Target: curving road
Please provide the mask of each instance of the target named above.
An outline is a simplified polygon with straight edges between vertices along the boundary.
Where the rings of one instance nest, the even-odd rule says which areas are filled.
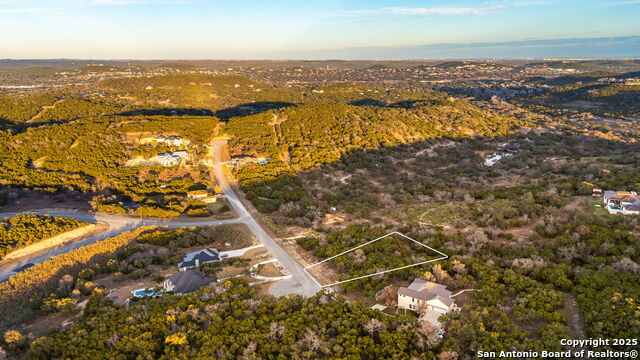
[[[166,226],[170,227],[201,226],[228,224],[244,224],[252,233],[289,271],[292,275],[291,279],[281,281],[272,285],[269,290],[272,295],[279,296],[294,294],[312,296],[320,290],[320,286],[304,271],[302,266],[289,256],[256,221],[239,199],[227,180],[222,168],[220,155],[221,151],[226,144],[226,140],[214,140],[209,147],[211,174],[221,188],[230,205],[239,214],[237,218],[225,220],[199,219],[165,219],[143,218],[131,216],[83,213],[77,211],[58,209],[47,209],[31,210],[27,212],[56,216],[69,217],[85,221],[106,223],[109,228],[105,232],[70,242],[27,256],[9,261],[0,262],[0,283],[16,273],[14,269],[32,264],[41,263],[55,256],[142,226]],[[0,213],[0,218],[15,216],[15,213]]]
[[[195,226],[216,225],[236,223],[242,223],[242,219],[217,220],[205,219],[185,220],[187,219],[146,219],[142,220],[138,217],[128,216],[83,213],[75,211],[63,209],[39,209],[26,211],[27,213],[45,214],[56,216],[67,217],[90,222],[101,222],[108,225],[108,229],[104,232],[92,236],[84,237],[74,241],[66,243],[19,258],[0,262],[0,282],[4,281],[15,273],[14,269],[28,265],[40,263],[66,252],[85,246],[142,226],[163,226],[174,227]],[[12,217],[19,214],[20,213],[0,213],[0,218],[8,217]]]

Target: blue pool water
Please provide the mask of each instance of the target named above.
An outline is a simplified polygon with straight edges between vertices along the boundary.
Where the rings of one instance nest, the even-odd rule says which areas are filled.
[[[141,289],[134,291],[133,294],[136,297],[149,297],[158,295],[158,293],[159,292],[148,289]]]

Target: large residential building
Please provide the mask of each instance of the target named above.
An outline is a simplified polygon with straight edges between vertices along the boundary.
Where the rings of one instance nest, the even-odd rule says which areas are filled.
[[[255,157],[243,154],[233,155],[230,159],[226,164],[234,167],[241,166],[245,166],[253,164],[263,165],[268,163],[269,159],[268,157]]]
[[[443,285],[432,282],[422,278],[417,278],[407,287],[400,287],[398,290],[398,309],[402,309],[411,310],[421,314],[421,320],[428,321],[437,326],[440,325],[437,319],[440,315],[445,314],[458,309],[453,298],[451,296],[452,293]]]
[[[189,155],[188,151],[184,150],[177,150],[172,153],[172,155],[177,156],[182,159],[189,159]]]
[[[193,199],[200,199],[209,196],[209,192],[205,190],[193,190],[195,191],[191,191],[187,192],[187,197]]]
[[[152,162],[156,163],[163,166],[172,166],[179,165],[181,160],[182,159],[178,156],[174,155],[171,153],[163,153],[156,155],[152,160]]]
[[[151,158],[150,162],[164,166],[173,166],[180,165],[184,161],[189,159],[189,155],[187,151],[183,150],[178,150],[180,151],[161,153],[156,155],[155,157]]]
[[[220,260],[219,254],[217,250],[212,248],[206,248],[208,249],[199,250],[188,254],[184,257],[183,262],[178,264],[179,270],[182,272],[192,268],[195,268],[203,264]]]
[[[217,281],[214,279],[208,278],[201,272],[197,270],[190,270],[186,271],[182,271],[176,274],[169,276],[164,282],[163,287],[165,291],[170,291],[177,295],[180,295],[190,293],[198,289],[203,286],[205,286],[212,282]]]
[[[603,201],[609,213],[614,214],[635,215],[640,214],[640,196],[635,192],[613,191],[604,191]]]
[[[215,203],[217,200],[218,196],[210,193],[208,191],[204,190],[194,190],[196,191],[191,191],[187,192],[187,197],[191,199],[196,199],[201,201],[205,203]]]
[[[185,142],[182,138],[181,138],[178,136],[170,136],[166,138],[164,142],[169,145],[176,146],[180,146],[186,143]]]
[[[160,135],[155,138],[155,141],[160,143],[164,143],[171,146],[181,146],[187,143],[181,137],[177,136],[166,136]]]
[[[199,199],[201,201],[205,203],[215,203],[217,200],[218,196],[216,195],[209,195],[204,197],[203,197]]]

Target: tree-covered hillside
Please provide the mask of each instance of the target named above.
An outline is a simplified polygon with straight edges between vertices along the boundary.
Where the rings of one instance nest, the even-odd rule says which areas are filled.
[[[81,93],[67,88],[57,96],[50,90],[21,95],[0,96],[0,100],[13,104],[4,108],[10,121],[30,121],[24,126],[0,133],[0,185],[12,188],[42,190],[51,193],[69,191],[85,193],[98,192],[125,196],[109,202],[97,201],[118,213],[127,211],[118,203],[131,200],[139,202],[152,195],[181,193],[194,186],[201,178],[178,172],[170,174],[158,166],[143,169],[125,166],[128,160],[147,157],[172,149],[166,146],[134,143],[139,138],[161,134],[181,136],[189,140],[201,157],[207,153],[203,146],[209,138],[223,133],[231,137],[230,148],[232,154],[260,155],[270,157],[266,165],[237,168],[234,172],[251,199],[263,211],[278,207],[279,199],[265,207],[257,204],[256,197],[272,198],[269,187],[251,188],[270,180],[284,181],[299,171],[338,161],[343,155],[356,151],[414,142],[430,138],[501,136],[529,124],[513,118],[496,115],[436,92],[415,92],[399,90],[385,90],[359,84],[328,85],[320,87],[291,87],[262,83],[236,76],[186,75],[161,76],[103,80]]]
[[[559,113],[568,109],[580,112],[588,112],[602,116],[626,118],[635,118],[640,116],[640,108],[638,104],[640,99],[640,85],[634,82],[626,84],[623,79],[618,82],[610,83],[596,81],[599,79],[586,76],[568,76],[549,82],[554,86],[547,91],[538,95],[519,98],[516,102],[531,106],[539,106],[553,108]]]
[[[292,189],[284,190],[292,182],[291,178],[296,172],[339,161],[341,157],[357,150],[369,150],[436,138],[498,137],[513,133],[519,128],[532,125],[513,118],[495,115],[479,109],[463,101],[452,99],[441,99],[403,104],[399,106],[358,106],[341,103],[319,103],[270,111],[255,115],[230,119],[224,131],[231,136],[230,151],[234,154],[245,154],[270,157],[269,164],[236,168],[234,174],[259,210],[269,212],[275,210],[283,203],[299,198]]]
[[[77,120],[69,123],[31,128],[24,132],[14,134],[9,131],[0,133],[0,184],[5,186],[43,190],[51,192],[69,190],[85,192],[109,188],[119,193],[138,198],[150,193],[184,192],[194,181],[187,177],[177,178],[165,183],[162,189],[158,188],[158,171],[155,176],[148,175],[146,181],[140,181],[138,168],[125,166],[126,161],[136,153],[136,144],[128,144],[127,134],[175,134],[190,140],[197,144],[203,144],[210,137],[216,134],[218,123],[217,119],[212,117],[115,117]]]
[[[11,252],[34,243],[77,228],[89,224],[85,222],[70,218],[44,216],[40,216],[33,214],[21,214],[10,218],[6,218],[0,222],[0,260],[5,255]]]
[[[217,292],[208,289],[186,296],[166,296],[160,299],[137,302],[129,307],[117,306],[99,296],[91,298],[78,325],[65,332],[36,340],[28,353],[31,359],[69,358],[102,359],[106,358],[203,359],[207,358],[226,359],[426,359],[434,358],[435,354],[428,350],[437,339],[428,339],[427,335],[421,332],[416,321],[409,318],[387,316],[360,303],[348,303],[324,294],[309,298],[293,297],[276,299],[260,295],[254,290],[242,285],[220,285]]]

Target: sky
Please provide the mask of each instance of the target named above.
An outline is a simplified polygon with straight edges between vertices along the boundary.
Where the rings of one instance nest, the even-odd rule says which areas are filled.
[[[392,1],[372,0],[115,0],[0,0],[0,58],[29,59],[69,58],[76,59],[393,59],[569,57],[640,57],[640,0],[398,0]]]

